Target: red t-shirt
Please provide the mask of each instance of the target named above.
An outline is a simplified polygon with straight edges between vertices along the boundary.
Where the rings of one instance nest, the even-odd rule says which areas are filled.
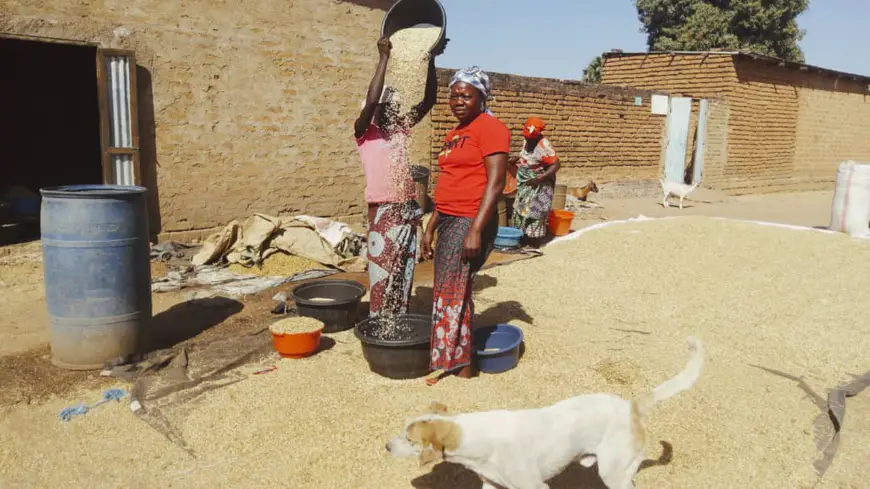
[[[450,215],[473,218],[477,215],[487,184],[487,179],[484,158],[496,153],[510,153],[511,134],[507,126],[493,116],[483,113],[467,125],[458,127],[447,133],[442,151],[439,153],[438,164],[441,172],[435,188],[434,199],[438,212]]]

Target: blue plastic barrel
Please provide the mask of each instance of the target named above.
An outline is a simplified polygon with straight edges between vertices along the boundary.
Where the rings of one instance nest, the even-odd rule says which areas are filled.
[[[118,358],[126,358],[141,351],[152,313],[147,210],[145,195],[146,189],[142,187],[103,185],[77,185],[42,189],[41,226],[44,267],[45,297],[50,323],[52,362],[59,367],[76,370],[97,369]]]

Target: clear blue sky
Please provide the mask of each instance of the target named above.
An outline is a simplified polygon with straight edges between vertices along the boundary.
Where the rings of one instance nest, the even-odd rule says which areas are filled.
[[[633,0],[441,0],[448,13],[448,36],[451,40],[445,53],[436,61],[439,67],[459,68],[476,64],[484,70],[550,78],[578,79],[591,59],[605,51],[616,48],[626,51],[646,51],[645,36],[641,31]],[[870,8],[870,0],[810,0],[810,9],[799,18],[800,27],[807,30],[807,35],[800,44],[805,54],[807,63],[826,68],[870,76],[870,29],[866,24]]]

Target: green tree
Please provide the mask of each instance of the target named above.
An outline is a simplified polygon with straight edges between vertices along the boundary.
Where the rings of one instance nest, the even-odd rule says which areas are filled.
[[[805,34],[798,26],[797,17],[809,7],[809,0],[635,0],[639,19],[647,36],[647,44],[650,51],[686,50],[697,51],[716,49],[751,51],[796,62],[804,62],[803,53],[798,44]]]
[[[583,71],[583,76],[582,80],[587,83],[600,83],[601,79],[602,57],[600,56],[595,57]]]

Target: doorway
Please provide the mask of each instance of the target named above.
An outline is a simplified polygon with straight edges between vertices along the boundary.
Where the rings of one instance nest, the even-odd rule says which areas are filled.
[[[664,181],[692,184],[700,183],[703,177],[707,119],[709,110],[709,101],[705,99],[694,99],[687,97],[671,97],[669,103],[669,108],[667,118],[667,135],[664,166]]]
[[[6,38],[0,37],[0,116],[0,224],[3,232],[0,236],[0,245],[10,242],[39,239],[39,189],[51,186],[81,184],[99,184],[103,182],[100,114],[97,72],[98,47]]]

